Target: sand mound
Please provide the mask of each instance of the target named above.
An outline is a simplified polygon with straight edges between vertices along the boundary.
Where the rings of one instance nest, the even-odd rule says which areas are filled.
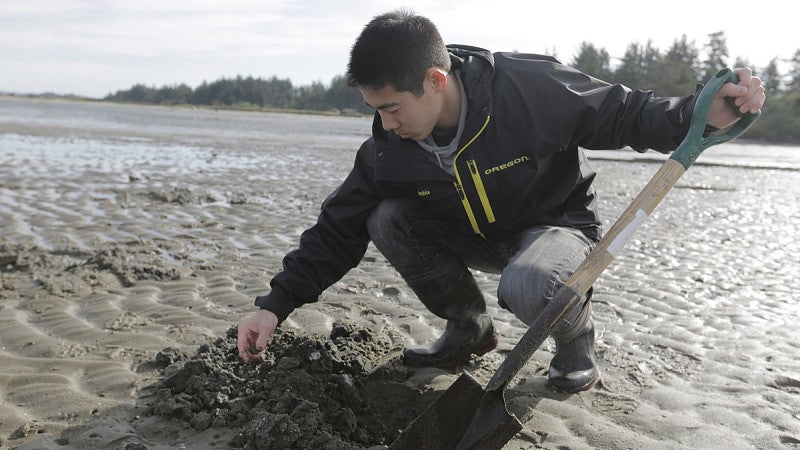
[[[278,330],[260,363],[246,365],[240,362],[236,348],[236,329],[230,329],[226,337],[200,347],[194,356],[183,357],[176,350],[166,349],[158,354],[156,364],[167,364],[162,381],[155,388],[149,414],[185,421],[198,432],[212,428],[237,428],[242,429],[229,444],[234,447],[255,448],[304,448],[335,449],[371,447],[390,443],[432,399],[433,394],[404,384],[410,373],[392,353],[392,344],[388,339],[348,322],[336,322],[329,337],[307,335],[291,330]]]

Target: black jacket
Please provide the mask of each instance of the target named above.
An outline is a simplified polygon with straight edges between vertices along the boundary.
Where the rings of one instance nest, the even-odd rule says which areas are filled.
[[[650,91],[631,90],[621,85],[611,85],[564,66],[547,56],[511,53],[494,53],[473,47],[449,46],[453,69],[457,69],[468,99],[468,112],[454,166],[456,175],[452,177],[432,161],[427,153],[414,142],[382,130],[380,115],[375,114],[372,137],[364,142],[357,153],[354,167],[341,186],[326,200],[316,224],[302,234],[299,247],[285,256],[282,271],[272,279],[270,295],[256,298],[256,305],[274,312],[281,321],[297,306],[314,301],[326,289],[359,263],[369,243],[366,222],[371,210],[385,198],[413,197],[430,206],[432,212],[486,238],[506,236],[537,225],[556,225],[578,228],[591,239],[598,240],[600,233],[592,183],[595,174],[579,147],[591,149],[615,149],[628,146],[640,151],[651,149],[667,152],[675,148],[686,135],[695,97],[655,98]]]

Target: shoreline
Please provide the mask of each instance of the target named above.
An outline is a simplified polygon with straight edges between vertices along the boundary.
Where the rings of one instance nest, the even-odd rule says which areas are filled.
[[[0,98],[49,101],[95,103],[104,104],[149,107],[172,108],[198,109],[202,110],[247,112],[260,113],[277,113],[301,115],[313,115],[337,117],[350,117],[371,118],[372,115],[358,112],[340,111],[332,111],[296,109],[285,109],[268,107],[227,105],[198,105],[186,103],[162,104],[142,102],[126,102],[84,97],[55,95],[51,96],[38,94],[16,94],[0,93]]]

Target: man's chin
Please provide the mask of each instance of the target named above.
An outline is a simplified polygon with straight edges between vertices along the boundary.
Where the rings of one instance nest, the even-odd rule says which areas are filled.
[[[410,133],[394,133],[396,134],[400,137],[404,139],[415,140],[424,140],[424,138],[419,136],[418,134]]]

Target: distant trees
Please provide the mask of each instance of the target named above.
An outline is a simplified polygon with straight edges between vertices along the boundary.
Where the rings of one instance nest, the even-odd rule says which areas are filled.
[[[150,88],[142,84],[136,84],[130,90],[124,91],[120,91],[116,94],[107,96],[105,100],[112,100],[142,103],[173,104],[189,103],[193,94],[191,88],[184,84],[169,87],[155,88]]]
[[[762,80],[768,95],[766,106],[762,112],[762,116],[747,133],[745,137],[771,141],[800,142],[800,49],[789,59],[773,58],[765,68],[752,67],[746,60],[738,59],[733,65],[728,62],[729,53],[723,31],[708,34],[709,40],[703,48],[705,56],[701,59],[699,49],[683,35],[665,53],[653,47],[651,40],[644,44],[631,43],[616,65],[612,65],[605,49],[599,49],[588,43],[583,43],[570,65],[588,74],[613,83],[621,83],[633,88],[648,89],[658,96],[681,96],[694,92],[697,83],[704,83],[721,69],[730,66],[739,67],[750,66]]]
[[[128,90],[121,90],[107,96],[104,100],[127,102],[164,104],[168,105],[185,104],[234,107],[246,109],[261,109],[265,108],[328,111],[336,110],[340,112],[346,110],[369,113],[359,92],[346,84],[346,80],[341,76],[334,77],[329,87],[325,87],[321,82],[316,82],[309,86],[294,87],[289,79],[280,79],[274,76],[268,79],[238,76],[234,78],[225,78],[211,82],[204,82],[194,90],[184,84],[178,86],[158,88],[137,84]]]
[[[666,52],[662,52],[649,41],[643,45],[636,42],[629,44],[624,55],[618,59],[618,64],[611,64],[608,52],[587,42],[582,43],[570,65],[588,74],[607,81],[621,83],[633,88],[644,88],[653,90],[656,94],[664,96],[683,95],[693,89],[695,83],[703,83],[724,67],[750,65],[746,60],[738,59],[732,65],[728,60],[729,55],[724,32],[719,31],[708,35],[709,41],[704,47],[704,58],[700,59],[700,52],[693,41],[688,41],[686,35],[676,39]],[[769,92],[775,94],[784,93],[800,89],[800,48],[791,59],[773,58],[767,66],[762,68],[753,68],[765,84]],[[788,62],[789,67],[785,73],[780,73],[780,61]]]
[[[770,94],[776,94],[781,88],[781,84],[782,78],[778,70],[777,58],[773,58],[763,70],[760,76],[767,92]]]
[[[786,84],[787,89],[791,91],[800,92],[800,49],[798,49],[791,60],[791,64],[788,75],[788,80],[789,80]]]
[[[604,49],[597,50],[593,44],[586,42],[582,42],[578,52],[571,65],[575,68],[585,73],[590,74],[600,79],[607,80],[612,77],[612,73],[609,53]]]
[[[703,67],[702,80],[707,80],[714,76],[719,70],[727,66],[726,62],[729,55],[723,31],[713,33],[709,34],[709,41],[705,47],[707,56],[702,65]]]
[[[684,34],[680,40],[675,40],[663,58],[658,58],[652,80],[654,85],[661,86],[660,90],[666,95],[684,95],[694,90],[698,79],[697,75],[700,66],[699,53],[693,42],[689,42]]]
[[[609,82],[620,83],[632,88],[651,89],[656,96],[683,96],[694,92],[697,84],[705,82],[720,69],[727,66],[750,66],[746,60],[738,59],[733,65],[728,62],[729,55],[724,32],[710,33],[702,52],[684,35],[663,52],[650,41],[643,44],[634,42],[628,46],[623,56],[612,63],[612,58],[606,50],[587,42],[582,43],[570,65],[590,75]],[[344,76],[335,76],[328,86],[319,81],[307,86],[294,86],[289,79],[280,79],[274,75],[268,79],[238,76],[204,83],[194,89],[184,84],[158,88],[137,84],[128,90],[122,90],[107,96],[106,100],[147,103],[208,105],[255,109],[282,109],[328,111],[370,114],[371,110],[364,105],[361,95],[355,88],[348,86]],[[753,68],[763,81],[769,95],[762,117],[746,135],[751,138],[799,142],[800,138],[800,48],[790,59],[773,58],[766,68]]]

